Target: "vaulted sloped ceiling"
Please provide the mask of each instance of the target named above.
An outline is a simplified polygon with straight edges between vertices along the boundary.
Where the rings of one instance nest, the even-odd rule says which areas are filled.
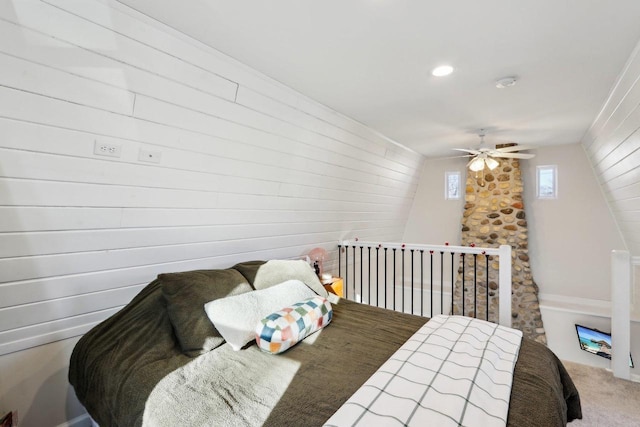
[[[640,256],[640,43],[627,62],[601,111],[585,135],[582,142],[600,183],[605,197],[617,222],[621,235],[633,256]]]
[[[488,128],[486,143],[493,144],[511,141],[524,145],[543,146],[578,143],[593,120],[640,36],[640,0],[585,1],[581,0],[450,0],[328,0],[316,1],[282,0],[271,2],[256,0],[217,1],[213,0],[168,1],[146,0],[118,0],[230,56],[276,80],[380,132],[398,142],[430,157],[452,156],[454,147],[476,147],[478,128]],[[431,76],[430,70],[443,63],[450,63],[456,70],[446,78]],[[495,80],[511,75],[519,77],[516,85],[505,89],[496,88]]]

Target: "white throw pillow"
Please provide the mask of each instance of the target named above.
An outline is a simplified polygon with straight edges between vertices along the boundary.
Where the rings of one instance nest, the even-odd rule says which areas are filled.
[[[289,280],[280,284],[264,289],[214,300],[205,304],[204,308],[208,317],[225,340],[236,352],[255,338],[255,329],[258,322],[269,314],[300,301],[316,296],[316,293],[300,280]]]
[[[312,289],[319,295],[326,298],[327,292],[321,283],[312,266],[304,260],[269,260],[259,268],[252,284],[256,290],[265,289],[288,280],[295,279],[300,280]]]

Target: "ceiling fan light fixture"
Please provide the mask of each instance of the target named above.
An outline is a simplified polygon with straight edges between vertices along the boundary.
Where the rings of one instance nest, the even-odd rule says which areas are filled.
[[[493,170],[499,166],[499,162],[492,158],[488,157],[485,161],[487,166],[490,170]]]
[[[469,169],[474,172],[478,172],[484,169],[485,165],[485,162],[483,158],[475,158],[469,165]]]

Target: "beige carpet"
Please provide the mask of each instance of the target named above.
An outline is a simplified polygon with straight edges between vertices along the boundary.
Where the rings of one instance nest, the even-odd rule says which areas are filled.
[[[575,427],[581,426],[596,427],[611,427],[615,426],[628,427],[640,427],[640,383],[633,382],[614,378],[611,372],[604,369],[587,366],[567,361],[563,361],[579,392],[582,406],[583,419],[571,422],[568,426]]]

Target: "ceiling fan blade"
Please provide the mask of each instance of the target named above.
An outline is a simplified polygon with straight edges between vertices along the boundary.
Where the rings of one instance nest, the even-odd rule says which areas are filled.
[[[501,158],[505,158],[526,159],[530,159],[536,156],[534,154],[520,153],[502,153],[498,152],[491,155],[491,157]]]
[[[467,155],[454,156],[440,157],[435,158],[433,159],[440,160],[450,159],[463,158],[467,158],[476,157],[473,155],[469,154]]]
[[[516,146],[512,146],[496,148],[495,151],[501,152],[504,153],[520,151],[525,150],[535,149],[537,147],[528,146],[514,145]]]
[[[468,149],[458,148],[454,148],[454,150],[461,151],[473,154],[474,155],[480,154],[480,152],[476,150]]]

